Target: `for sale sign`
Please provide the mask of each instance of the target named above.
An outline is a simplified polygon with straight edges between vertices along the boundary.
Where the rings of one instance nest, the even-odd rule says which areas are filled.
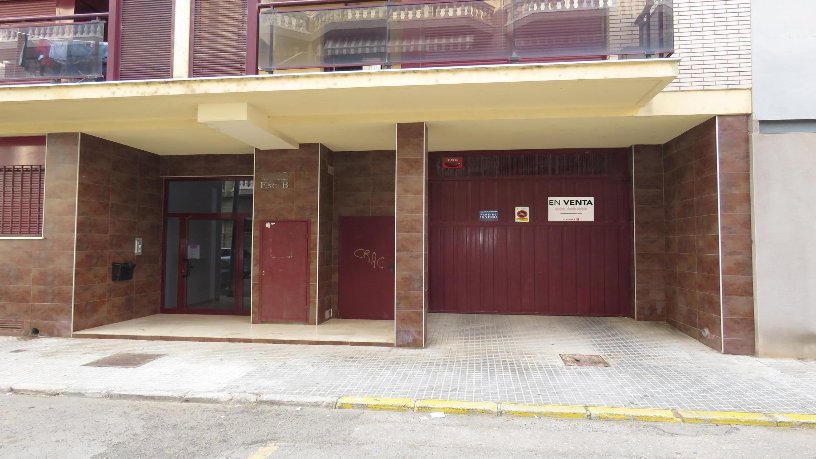
[[[594,213],[595,197],[548,197],[548,221],[560,221],[564,222],[575,221],[594,221]]]

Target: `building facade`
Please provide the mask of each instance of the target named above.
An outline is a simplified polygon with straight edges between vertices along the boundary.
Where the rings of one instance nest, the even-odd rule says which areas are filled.
[[[775,314],[774,289],[793,290],[780,270],[763,280],[763,250],[777,251],[775,230],[758,233],[780,208],[762,209],[759,186],[775,186],[780,177],[757,175],[756,146],[768,141],[756,127],[752,48],[752,6],[748,0],[487,0],[347,3],[168,0],[155,1],[0,0],[0,165],[3,169],[0,266],[0,333],[65,336],[143,317],[242,316],[247,323],[308,324],[318,329],[343,319],[393,324],[393,333],[376,344],[422,348],[433,312],[631,317],[641,321],[664,321],[721,353],[810,356],[813,347],[775,351],[764,347],[762,317]],[[805,293],[791,293],[790,309],[812,308]]]
[[[812,192],[816,169],[813,147],[816,143],[816,112],[808,78],[810,62],[798,62],[797,56],[816,48],[816,41],[804,18],[816,11],[810,2],[793,0],[772,6],[760,1],[754,2],[752,14],[755,72],[752,138],[752,183],[753,191],[754,261],[756,268],[756,312],[757,350],[760,355],[812,358],[816,355],[816,287],[813,282],[814,276],[816,246],[809,230],[816,223],[809,213],[801,210],[797,203],[808,199]]]

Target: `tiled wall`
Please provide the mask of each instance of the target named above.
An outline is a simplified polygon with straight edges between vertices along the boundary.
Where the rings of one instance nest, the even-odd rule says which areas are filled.
[[[635,294],[633,299],[635,304],[634,316],[637,320],[666,321],[666,227],[664,203],[663,164],[663,145],[639,145],[633,147],[633,189],[635,222],[634,245],[635,258],[634,269]]]
[[[394,151],[367,151],[363,152],[335,152],[335,211],[338,216],[389,216],[394,215],[395,157]]]
[[[664,145],[664,163],[667,266],[666,286],[668,323],[715,349],[734,354],[753,354],[755,339],[754,328],[749,154],[748,147],[748,116],[721,116],[705,122]]]
[[[667,265],[666,287],[668,322],[682,331],[715,349],[721,350],[721,334],[719,240],[717,193],[717,165],[716,120],[711,119],[664,145],[664,162]]]
[[[252,176],[254,168],[254,155],[184,155],[162,156],[160,162],[160,176],[165,177],[205,177],[235,175]]]
[[[427,232],[427,223],[424,217],[426,209],[427,155],[427,131],[424,123],[397,124],[396,212],[396,345],[407,347],[423,347],[425,342],[424,328],[427,300],[427,244],[425,236]]]
[[[22,329],[0,329],[0,334],[13,335],[28,334],[36,327],[43,336],[71,336],[71,308],[74,276],[73,272],[77,177],[77,164],[79,160],[79,135],[75,133],[49,134],[47,140],[43,239],[31,240],[0,239],[0,320],[23,320]]]
[[[755,330],[753,284],[749,143],[749,120],[747,116],[719,116],[718,121],[720,187],[722,272],[724,337],[724,352],[732,354],[755,354]]]
[[[363,152],[334,152],[335,173],[334,180],[335,193],[334,212],[332,275],[332,287],[335,298],[333,305],[337,307],[336,295],[338,286],[339,246],[339,231],[338,222],[340,216],[394,216],[395,162],[395,151],[365,151]],[[339,310],[335,309],[335,315]]]
[[[334,243],[333,236],[335,232],[334,203],[334,152],[321,145],[320,152],[319,212],[318,217],[319,224],[318,235],[319,239],[318,258],[317,317],[318,324],[324,322],[327,318],[326,312],[331,311],[332,316],[336,314],[337,292],[333,274]]]
[[[252,285],[253,323],[258,323],[259,319],[260,278],[259,270],[260,232],[257,227],[267,220],[293,220],[310,221],[311,234],[309,246],[310,268],[309,309],[308,323],[314,324],[316,319],[317,276],[318,188],[318,178],[319,158],[321,146],[317,144],[302,144],[298,150],[257,150],[255,154],[255,179],[254,200],[255,212],[253,233],[254,243]],[[262,189],[261,184],[277,173],[288,172],[289,187],[285,189]]]
[[[74,320],[75,331],[158,313],[160,308],[162,205],[162,181],[159,175],[159,156],[82,133],[80,143],[76,254],[76,282]],[[131,262],[137,264],[132,280],[113,282],[111,278],[111,265],[115,262]],[[137,236],[143,238],[143,255],[134,255],[134,240]]]

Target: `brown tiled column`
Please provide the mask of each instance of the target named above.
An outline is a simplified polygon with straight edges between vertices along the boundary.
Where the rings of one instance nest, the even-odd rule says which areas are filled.
[[[750,180],[749,140],[749,121],[747,116],[719,116],[717,120],[718,138],[720,226],[723,336],[724,352],[731,354],[755,354],[755,335],[753,289]]]
[[[257,150],[255,154],[254,211],[253,245],[254,249],[252,260],[252,323],[259,323],[260,275],[260,232],[258,228],[261,222],[268,220],[290,220],[309,221],[311,234],[309,244],[310,275],[308,324],[316,324],[316,313],[317,285],[318,217],[319,159],[322,146],[318,144],[302,144],[298,150]],[[264,189],[261,184],[279,178],[281,173],[286,173],[288,178],[288,188]]]
[[[77,174],[79,135],[73,133],[48,135],[47,140],[43,241],[33,253],[31,321],[26,329],[37,327],[42,334],[54,336],[70,336],[71,306],[72,300],[71,295],[74,265],[73,255],[75,235]]]
[[[425,217],[426,202],[427,160],[427,130],[424,123],[397,124],[396,159],[396,186],[395,190],[396,204],[395,232],[396,236],[396,345],[403,347],[424,347],[425,327],[427,275],[427,245],[426,241],[427,225]]]
[[[0,320],[22,320],[22,329],[0,329],[0,335],[28,335],[34,327],[44,336],[71,336],[72,295],[74,276],[74,249],[76,212],[77,168],[79,156],[79,134],[73,133],[47,135],[43,239],[0,239]]]
[[[666,273],[666,230],[664,210],[663,181],[663,145],[638,145],[633,147],[633,200],[635,220],[634,237],[634,252],[635,262],[633,267],[635,284],[634,293],[635,310],[634,314],[635,320],[654,321],[666,321],[665,277]]]

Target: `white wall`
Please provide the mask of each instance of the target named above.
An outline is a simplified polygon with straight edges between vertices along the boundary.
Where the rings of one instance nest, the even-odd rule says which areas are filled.
[[[753,50],[754,66],[754,117],[759,120],[816,119],[816,82],[813,77],[816,72],[816,28],[813,23],[816,16],[816,0],[753,0],[752,5]]]
[[[752,160],[755,261],[755,306],[757,334],[757,354],[761,356],[816,358],[816,201],[816,133],[788,133],[784,134],[753,134]]]

